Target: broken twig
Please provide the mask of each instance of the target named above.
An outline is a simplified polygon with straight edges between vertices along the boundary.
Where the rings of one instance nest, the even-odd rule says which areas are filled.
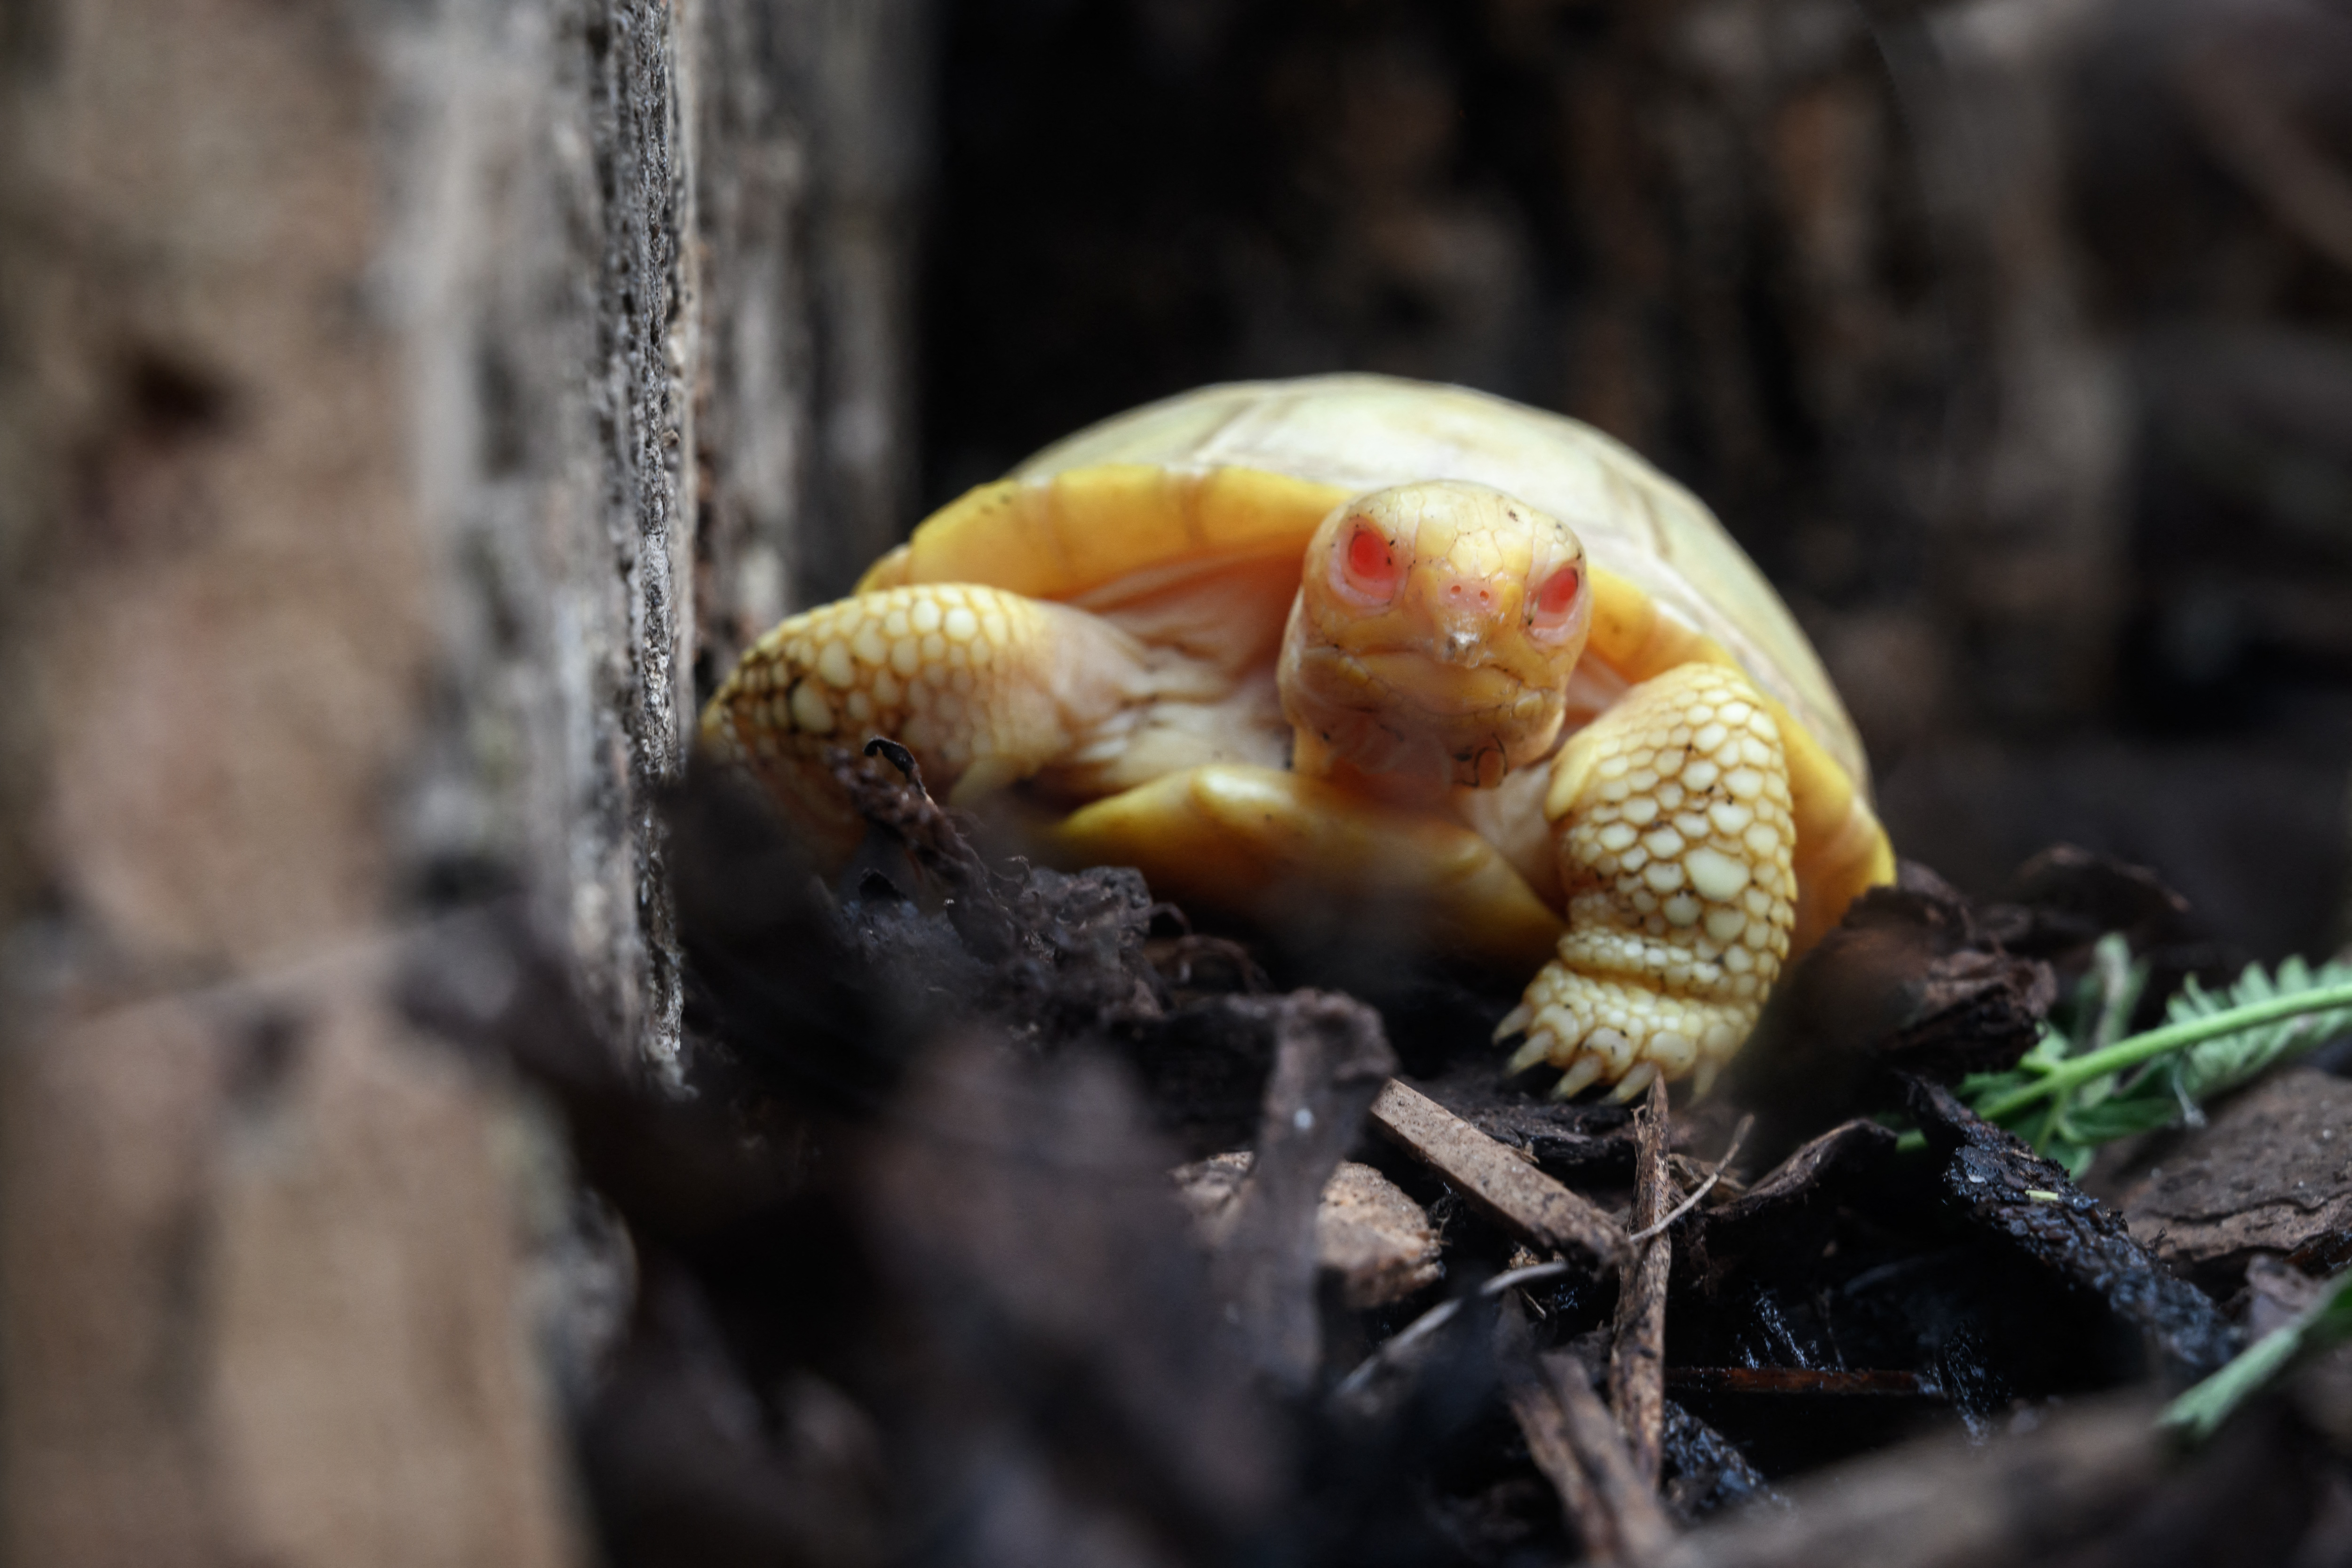
[[[1642,1236],[1632,1266],[1622,1272],[1609,1371],[1611,1403],[1622,1427],[1636,1471],[1653,1489],[1658,1479],[1663,1445],[1664,1310],[1673,1245],[1664,1233],[1669,1215],[1665,1214],[1673,1189],[1667,1162],[1668,1102],[1664,1081],[1654,1079],[1639,1120],[1633,1219]]]
[[[1662,1233],[1695,1208],[1717,1184],[1738,1152],[1754,1121],[1753,1115],[1743,1117],[1724,1153],[1696,1189],[1662,1219],[1629,1236],[1629,1243],[1640,1244]]]
[[[1276,1016],[1276,1058],[1265,1094],[1256,1154],[1225,1245],[1213,1256],[1213,1283],[1244,1340],[1244,1355],[1257,1373],[1285,1389],[1303,1389],[1311,1379],[1321,1352],[1316,1307],[1317,1223],[1320,1195],[1361,1125],[1364,1110],[1395,1063],[1377,1015],[1363,1005],[1336,994],[1302,991],[1283,1000]]]
[[[1335,1393],[1342,1400],[1359,1394],[1380,1371],[1402,1358],[1405,1352],[1453,1320],[1467,1298],[1456,1297],[1433,1307],[1383,1343],[1340,1384]],[[1514,1288],[1570,1273],[1572,1266],[1559,1259],[1510,1270],[1488,1279],[1475,1293],[1477,1299],[1493,1299]]]
[[[1426,1096],[1392,1079],[1382,1089],[1370,1110],[1375,1125],[1525,1240],[1549,1250],[1577,1249],[1605,1268],[1616,1265],[1627,1253],[1623,1230],[1602,1211]]]
[[[1518,1379],[1509,1392],[1509,1405],[1538,1466],[1560,1496],[1564,1515],[1580,1538],[1588,1562],[1617,1563],[1647,1561],[1669,1547],[1675,1533],[1650,1483],[1640,1473],[1618,1426],[1591,1388],[1588,1369],[1571,1354],[1559,1353],[1538,1358],[1538,1376]]]
[[[1623,1555],[1613,1523],[1584,1470],[1570,1432],[1568,1415],[1546,1377],[1516,1379],[1507,1390],[1507,1402],[1535,1464],[1559,1497],[1564,1518],[1582,1547],[1585,1560],[1596,1563],[1620,1562]]]

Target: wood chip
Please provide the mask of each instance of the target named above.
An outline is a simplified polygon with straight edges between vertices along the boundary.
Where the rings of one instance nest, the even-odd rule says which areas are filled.
[[[1771,1159],[1836,1121],[1869,1109],[1883,1074],[1893,1068],[1952,1082],[1967,1072],[2005,1070],[2039,1039],[2040,1021],[2057,996],[2057,982],[2048,963],[2007,952],[1980,922],[1976,906],[1924,868],[1905,861],[1898,885],[1872,888],[1776,990],[1771,1013],[1728,1068],[1717,1093],[1758,1112],[1762,1122],[1758,1152]]]
[[[1538,1357],[1537,1376],[1513,1379],[1507,1396],[1534,1459],[1560,1497],[1565,1516],[1581,1542],[1585,1561],[1606,1563],[1649,1562],[1672,1545],[1676,1534],[1650,1482],[1640,1474],[1618,1425],[1591,1387],[1586,1367],[1572,1355],[1562,1353]]]
[[[2168,1272],[2127,1231],[2121,1215],[2074,1186],[2064,1170],[2008,1131],[1982,1121],[1943,1086],[1915,1079],[1908,1084],[1907,1106],[1939,1163],[1948,1215],[1968,1228],[1998,1239],[2003,1249],[2063,1281],[2082,1299],[2102,1304],[2121,1333],[2108,1353],[2129,1355],[2122,1341],[2137,1340],[2137,1353],[2149,1357],[2162,1374],[2185,1383],[2211,1373],[2242,1349],[2242,1336],[2203,1291]]]
[[[1584,1561],[1606,1563],[1625,1560],[1613,1523],[1587,1476],[1570,1434],[1568,1415],[1546,1377],[1514,1382],[1507,1391],[1508,1406],[1527,1443],[1531,1458],[1560,1499],[1563,1516],[1580,1544]]]
[[[1675,1532],[1656,1496],[1654,1472],[1645,1475],[1640,1470],[1638,1458],[1628,1451],[1620,1427],[1594,1391],[1583,1363],[1564,1352],[1541,1358],[1551,1386],[1569,1419],[1569,1431],[1602,1500],[1615,1521],[1620,1542],[1629,1560],[1645,1562],[1653,1559],[1675,1541]]]
[[[1616,1521],[1612,1521],[1576,1453],[1576,1442],[1569,1435],[1569,1416],[1552,1388],[1551,1377],[1523,1377],[1506,1389],[1512,1419],[1519,1423],[1519,1436],[1527,1439],[1527,1453],[1559,1497],[1559,1509],[1591,1563],[1615,1563],[1623,1557],[1616,1536]]]
[[[2168,1268],[2222,1292],[2231,1289],[2251,1258],[2266,1254],[2325,1253],[2332,1261],[2352,1247],[2352,1083],[2305,1068],[2273,1076],[2218,1109],[2210,1126],[2174,1134],[2154,1143],[2147,1163],[2130,1173],[2116,1202],[2132,1233]]]
[[[1212,1258],[1212,1279],[1255,1369],[1277,1387],[1301,1391],[1311,1382],[1322,1351],[1315,1289],[1321,1199],[1334,1170],[1360,1133],[1365,1109],[1397,1064],[1376,1012],[1339,994],[1301,990],[1277,1003],[1276,1061],[1266,1085],[1251,1179],[1236,1195],[1229,1238]]]
[[[1780,1218],[1790,1211],[1820,1198],[1822,1182],[1833,1178],[1866,1179],[1874,1176],[1895,1152],[1896,1134],[1874,1121],[1859,1119],[1844,1122],[1806,1142],[1732,1201],[1705,1211],[1692,1226],[1707,1237]]]
[[[1622,1228],[1595,1205],[1527,1163],[1523,1157],[1410,1087],[1392,1079],[1382,1089],[1370,1110],[1374,1124],[1410,1152],[1432,1167],[1513,1232],[1538,1247],[1579,1250],[1604,1266],[1615,1265],[1628,1251]]]
[[[1636,1190],[1632,1222],[1637,1229],[1653,1233],[1638,1245],[1632,1268],[1622,1276],[1609,1372],[1610,1399],[1623,1432],[1635,1470],[1650,1489],[1657,1485],[1663,1444],[1664,1316],[1673,1244],[1662,1222],[1677,1197],[1667,1165],[1669,1104],[1664,1081],[1654,1079],[1637,1125]]]
[[[1325,1188],[1318,1218],[1318,1256],[1320,1268],[1339,1279],[1344,1306],[1361,1311],[1402,1300],[1436,1282],[1443,1276],[1442,1245],[1425,1213],[1401,1189],[1370,1166],[1344,1162]]]
[[[1869,1564],[1873,1568],[2047,1568],[2058,1563],[2286,1560],[2276,1540],[2249,1546],[2242,1538],[2268,1521],[2244,1500],[2260,1484],[2233,1454],[2186,1467],[2173,1459],[2153,1426],[2154,1406],[2138,1398],[2074,1405],[2054,1412],[2032,1431],[1990,1443],[1955,1432],[1839,1465],[1796,1486],[1790,1509],[1750,1509],[1675,1540],[1654,1562],[1658,1568],[1817,1568],[1823,1564]],[[2264,1442],[2247,1456],[2259,1465],[2292,1467],[2280,1447]],[[2149,1542],[2183,1545],[2177,1552],[2150,1549]],[[2147,1533],[2164,1513],[2168,1533]]]
[[[1387,1305],[1419,1292],[1443,1277],[1442,1246],[1425,1213],[1400,1188],[1369,1165],[1343,1161],[1324,1188],[1316,1219],[1317,1262],[1321,1270],[1339,1283],[1344,1305],[1358,1311]],[[1244,1152],[1219,1155],[1179,1168],[1173,1174],[1180,1199],[1193,1216],[1195,1235],[1212,1251],[1223,1244],[1237,1209],[1236,1199],[1248,1178],[1254,1157]]]

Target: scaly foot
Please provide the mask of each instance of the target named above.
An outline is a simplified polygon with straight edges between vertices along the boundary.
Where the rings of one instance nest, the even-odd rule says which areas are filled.
[[[1746,1038],[1789,951],[1795,889],[1788,771],[1777,727],[1738,669],[1696,664],[1671,670],[1638,686],[1570,742],[1555,761],[1546,807],[1559,858],[1570,929],[1496,1037],[1527,1033],[1509,1070],[1547,1063],[1563,1070],[1553,1094],[1565,1099],[1598,1083],[1614,1085],[1614,1099],[1630,1100],[1655,1079],[1693,1078],[1701,1093]]]
[[[701,742],[716,757],[757,777],[812,838],[839,858],[854,848],[864,829],[822,760],[827,745],[858,746],[877,733],[899,740],[915,752],[934,789],[957,805],[1030,775],[1076,749],[1086,736],[1150,688],[1143,658],[1127,634],[1082,611],[986,586],[920,584],[864,594],[793,616],[772,629],[747,654],[702,714]]]

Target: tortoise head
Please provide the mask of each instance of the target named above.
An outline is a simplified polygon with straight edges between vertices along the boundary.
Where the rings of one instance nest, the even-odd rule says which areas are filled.
[[[1585,643],[1592,604],[1581,542],[1566,524],[1498,490],[1464,481],[1431,481],[1370,492],[1342,504],[1323,520],[1305,552],[1301,585],[1286,626],[1278,675],[1284,714],[1299,732],[1301,768],[1319,753],[1368,772],[1486,787],[1550,750],[1564,721],[1567,686]]]

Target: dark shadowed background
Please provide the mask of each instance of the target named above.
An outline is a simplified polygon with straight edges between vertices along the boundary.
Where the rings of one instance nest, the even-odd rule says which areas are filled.
[[[1981,892],[2055,838],[2160,866],[2217,933],[2266,957],[2342,942],[2352,794],[2352,16],[2330,5],[2193,0],[2132,5],[1693,0],[1650,4],[967,0],[941,14],[919,311],[920,497],[934,506],[1088,420],[1208,381],[1352,368],[1454,381],[1576,415],[1626,440],[1710,503],[1797,608],[1864,727],[1897,846]]]

